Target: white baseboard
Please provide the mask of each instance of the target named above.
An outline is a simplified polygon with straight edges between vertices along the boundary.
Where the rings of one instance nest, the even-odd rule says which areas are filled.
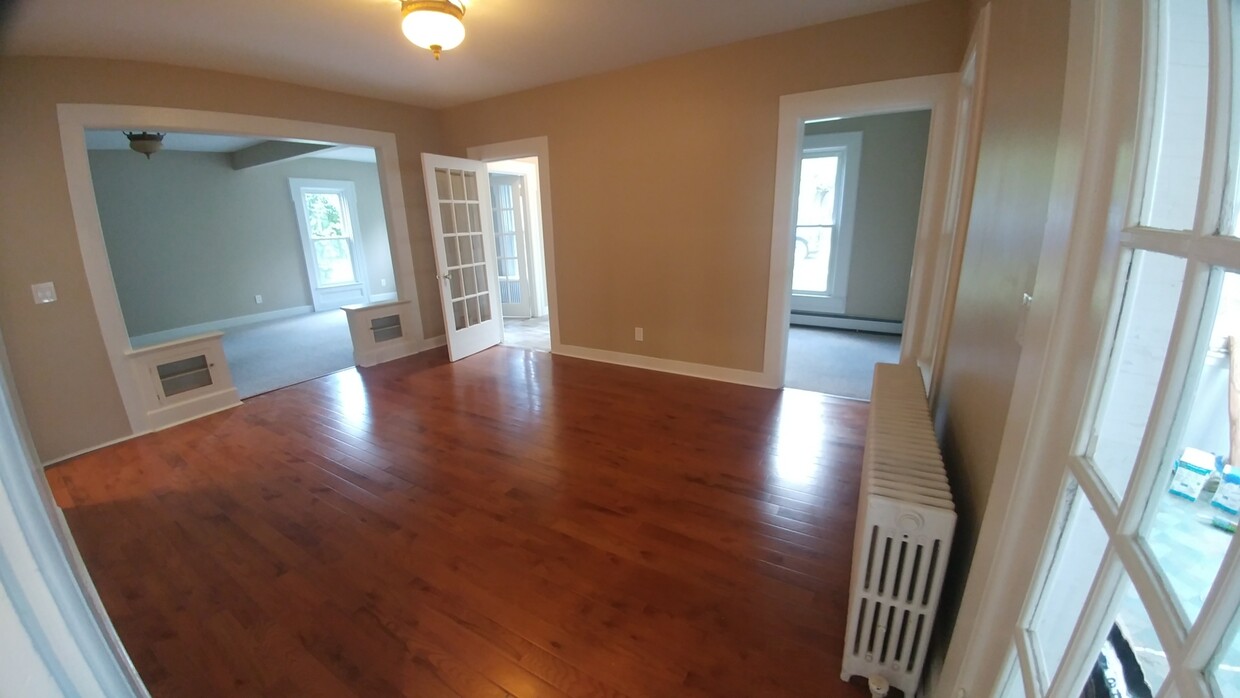
[[[397,300],[398,296],[397,292],[389,292],[391,293],[373,294],[369,295],[369,304],[379,303]]]
[[[203,396],[148,411],[148,418],[152,431],[158,431],[228,409],[242,405],[238,391],[233,386]]]
[[[132,337],[130,341],[132,347],[139,348],[213,331],[218,331],[233,327],[255,323],[282,319],[312,313],[314,307],[306,305],[224,319]]]
[[[568,345],[561,345],[553,348],[551,353],[576,358],[713,380],[752,386],[776,389],[782,386],[771,386],[765,379],[763,373],[667,359]]]
[[[198,399],[147,413],[153,425],[151,429],[130,434],[41,462],[42,467],[46,468],[94,451],[128,441],[135,438],[207,416],[219,412],[243,405],[235,388],[229,388]],[[197,409],[206,409],[202,412],[195,412],[181,406],[198,405]]]
[[[853,318],[841,316],[821,315],[811,315],[792,313],[790,324],[795,325],[855,330],[898,335],[903,333],[903,322]]]
[[[424,339],[418,351],[420,352],[432,349],[446,346],[447,342],[446,335],[440,335],[440,336]]]
[[[125,435],[99,444],[90,446],[64,455],[58,456],[48,460],[42,460],[41,465],[44,469],[77,457],[100,449],[122,443],[136,437],[150,432],[146,431],[138,433]]]

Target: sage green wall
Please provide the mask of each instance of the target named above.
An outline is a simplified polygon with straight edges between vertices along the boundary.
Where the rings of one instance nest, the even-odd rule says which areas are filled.
[[[929,137],[930,110],[852,118],[806,125],[806,135],[855,132],[862,133],[861,159],[846,300],[845,315],[902,322],[905,316]]]
[[[290,177],[353,181],[357,193],[359,231],[371,294],[393,291],[393,274],[377,170],[375,164],[312,158],[301,158],[235,171],[227,153],[160,152],[149,161],[132,151],[90,151],[89,157],[101,222],[120,301],[129,334],[135,336],[236,317],[310,305],[311,300],[299,230],[289,186]],[[263,295],[263,304],[255,304],[254,295]]]
[[[176,108],[261,116],[368,129],[394,134],[408,227],[396,232],[410,241],[425,338],[442,335],[443,326],[421,167],[421,152],[443,152],[437,115],[430,110],[257,78],[159,64],[91,59],[4,56],[0,61],[0,148],[0,191],[4,191],[5,254],[0,254],[0,326],[25,415],[41,460],[51,461],[131,434],[90,293],[70,202],[57,111],[57,104],[103,104]],[[54,304],[33,304],[30,284],[54,281],[59,299]]]

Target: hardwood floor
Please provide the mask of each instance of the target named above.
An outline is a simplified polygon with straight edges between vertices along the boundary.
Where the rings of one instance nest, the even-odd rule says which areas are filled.
[[[135,664],[154,696],[685,697],[868,696],[866,689],[839,680],[866,404],[797,391],[769,391],[498,347],[453,365],[438,351],[364,370],[350,370],[254,398],[239,408],[95,452],[49,469],[47,474],[100,594]]]

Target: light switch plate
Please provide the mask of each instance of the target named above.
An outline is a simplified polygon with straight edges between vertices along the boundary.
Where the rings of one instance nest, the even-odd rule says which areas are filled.
[[[51,303],[57,300],[57,296],[53,282],[43,282],[31,286],[33,296],[35,304],[42,304]]]

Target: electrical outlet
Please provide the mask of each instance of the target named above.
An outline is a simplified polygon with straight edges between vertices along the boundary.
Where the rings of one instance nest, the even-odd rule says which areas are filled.
[[[641,327],[634,327],[634,339],[637,341],[644,341],[644,329]]]
[[[387,279],[385,278],[380,278],[380,286],[382,287],[386,287],[387,285]]]
[[[263,300],[262,295],[255,295],[254,297],[256,305],[257,304],[262,304]]]
[[[31,288],[35,304],[44,304],[53,302],[57,300],[57,296],[53,282],[45,282],[32,285]]]

